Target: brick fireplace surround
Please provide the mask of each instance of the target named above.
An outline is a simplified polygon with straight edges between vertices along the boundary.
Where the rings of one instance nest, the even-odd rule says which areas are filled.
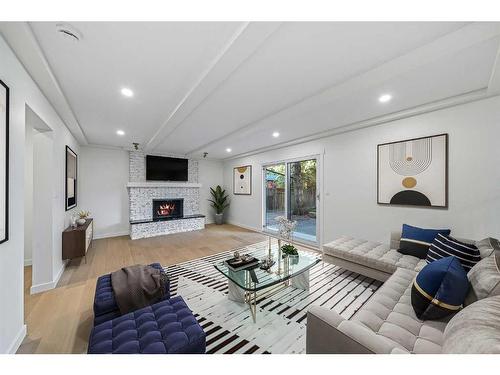
[[[188,182],[176,182],[146,181],[145,160],[145,154],[141,151],[130,151],[129,160],[129,182],[127,186],[129,197],[130,239],[147,238],[162,235],[203,229],[205,225],[205,217],[199,213],[201,184],[198,183],[198,161],[189,159],[188,164]],[[153,220],[153,201],[157,199],[183,199],[183,217],[157,220]]]

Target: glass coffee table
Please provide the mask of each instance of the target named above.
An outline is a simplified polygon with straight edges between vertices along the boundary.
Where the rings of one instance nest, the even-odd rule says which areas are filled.
[[[278,260],[278,256],[282,254],[276,250],[271,252],[273,259],[277,262],[268,270],[264,270],[260,269],[259,265],[236,271],[229,267],[225,261],[214,264],[216,269],[228,278],[228,299],[238,302],[247,303],[250,309],[254,322],[256,321],[257,307],[257,299],[259,291],[263,293],[271,287],[282,286],[291,286],[300,289],[309,290],[309,270],[321,261],[320,256],[313,253],[299,250],[298,257]],[[250,254],[261,261],[269,256],[269,251],[255,252],[255,251]]]

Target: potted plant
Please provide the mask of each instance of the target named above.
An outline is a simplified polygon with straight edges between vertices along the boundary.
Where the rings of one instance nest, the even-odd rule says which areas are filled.
[[[226,201],[228,197],[224,191],[219,184],[215,189],[210,187],[212,198],[208,200],[212,203],[212,207],[216,210],[215,217],[215,223],[218,225],[222,224],[223,220],[223,214],[225,209],[229,206],[229,202]]]
[[[286,244],[281,246],[281,250],[283,259],[287,259],[288,258],[290,260],[291,264],[297,264],[298,262],[298,252],[296,247],[291,244]]]

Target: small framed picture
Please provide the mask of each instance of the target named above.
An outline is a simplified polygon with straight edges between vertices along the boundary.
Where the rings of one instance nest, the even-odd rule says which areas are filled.
[[[68,146],[66,146],[66,169],[65,202],[65,207],[66,211],[67,211],[77,206],[77,154]]]
[[[233,171],[233,194],[238,195],[252,195],[252,166],[248,165],[246,166],[235,167]]]
[[[9,163],[9,88],[4,82],[0,80],[0,243],[6,242],[8,238],[8,193],[9,175],[8,171]]]

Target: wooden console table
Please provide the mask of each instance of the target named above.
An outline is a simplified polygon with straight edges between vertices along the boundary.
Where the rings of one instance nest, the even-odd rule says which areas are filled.
[[[71,225],[62,232],[62,260],[85,257],[85,264],[86,262],[86,254],[92,242],[93,236],[93,219],[90,218],[86,220],[85,224],[77,226],[75,229]]]

